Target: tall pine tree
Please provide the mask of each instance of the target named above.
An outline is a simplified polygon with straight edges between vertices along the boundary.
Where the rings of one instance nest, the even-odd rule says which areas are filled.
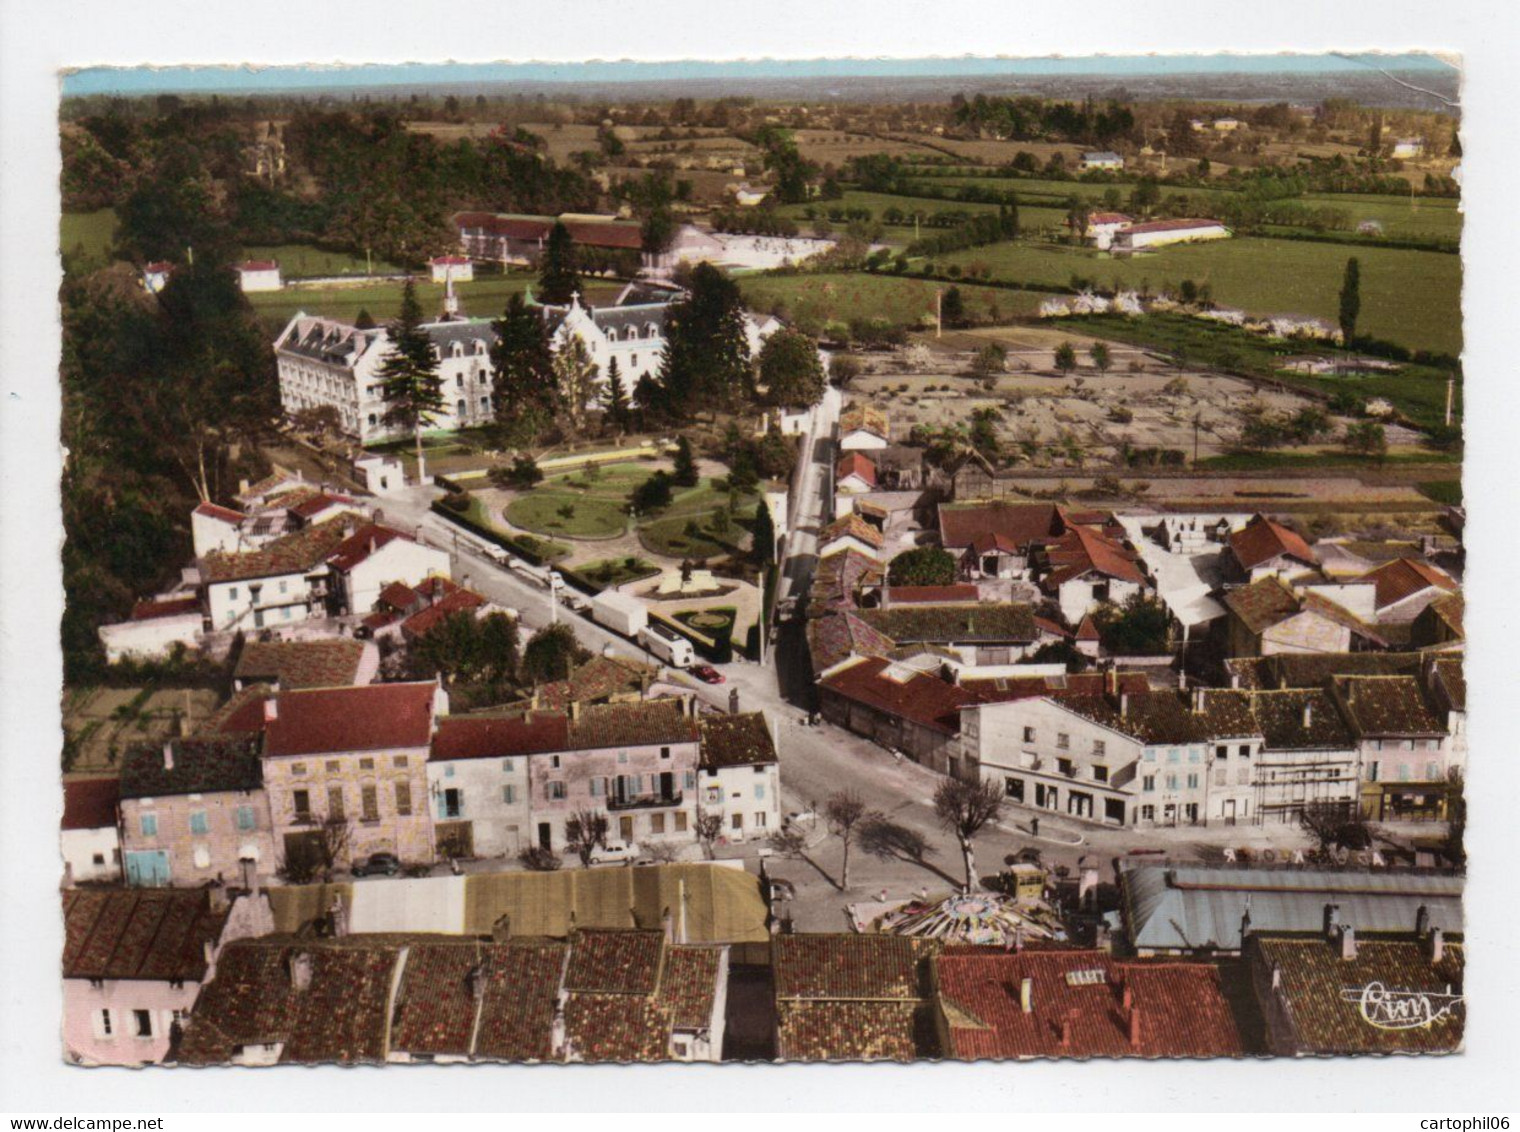
[[[692,271],[690,294],[667,308],[664,332],[666,342],[659,378],[663,391],[662,401],[671,414],[689,418],[695,405],[725,408],[750,389],[753,377],[741,295],[737,284],[711,264],[702,263]]]
[[[419,483],[425,479],[425,465],[422,452],[422,432],[444,409],[442,384],[430,337],[423,327],[423,317],[412,280],[408,279],[404,287],[399,317],[388,325],[391,350],[379,367],[378,373],[383,398],[387,406],[382,419],[385,426],[411,430],[415,439]]]
[[[1361,304],[1359,286],[1359,260],[1355,257],[1351,257],[1347,259],[1339,300],[1339,323],[1343,337],[1343,344],[1349,348],[1354,340]]]
[[[679,487],[695,487],[699,481],[699,475],[689,439],[683,434],[678,438],[676,451],[673,460],[672,479]]]
[[[604,409],[607,422],[619,432],[626,430],[630,416],[630,409],[627,390],[624,385],[618,360],[615,356],[609,361],[604,392]]]
[[[540,266],[539,285],[542,302],[553,305],[569,304],[573,296],[580,294],[582,289],[578,272],[576,249],[573,238],[563,223],[556,221],[549,234]]]
[[[496,420],[505,442],[514,446],[527,446],[547,424],[558,406],[557,378],[547,328],[539,311],[528,304],[520,293],[510,296],[501,319],[492,323],[497,338],[490,351]]]
[[[752,532],[751,552],[755,561],[763,567],[769,567],[775,563],[775,528],[770,509],[763,497],[757,505]]]

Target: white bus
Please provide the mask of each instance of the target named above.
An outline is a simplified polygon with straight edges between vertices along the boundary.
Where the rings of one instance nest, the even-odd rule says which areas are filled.
[[[695,652],[691,641],[665,626],[651,621],[640,633],[640,639],[643,646],[671,667],[683,669],[691,667],[695,659]]]

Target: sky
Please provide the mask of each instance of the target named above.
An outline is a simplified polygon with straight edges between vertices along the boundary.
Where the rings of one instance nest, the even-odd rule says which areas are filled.
[[[1448,65],[1428,54],[1366,56],[1314,55],[1203,55],[1081,56],[1016,59],[985,57],[910,59],[847,59],[655,62],[627,61],[500,63],[385,64],[344,67],[325,65],[254,68],[243,66],[173,67],[95,67],[64,74],[62,94],[242,93],[399,85],[412,86],[457,83],[553,83],[735,78],[979,75],[1112,75],[1116,77],[1167,74],[1283,73],[1316,74],[1365,69],[1371,61],[1388,70],[1446,70]]]

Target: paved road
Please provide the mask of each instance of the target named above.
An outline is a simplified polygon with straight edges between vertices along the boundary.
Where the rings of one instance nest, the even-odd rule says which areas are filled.
[[[829,795],[844,789],[858,793],[868,809],[922,836],[931,848],[924,863],[870,857],[858,847],[852,852],[850,886],[846,892],[836,886],[842,867],[843,846],[820,822],[811,826],[812,847],[803,861],[773,861],[772,872],[793,882],[798,894],[792,910],[797,926],[805,930],[838,930],[846,903],[885,891],[904,897],[923,887],[941,892],[960,882],[964,870],[953,840],[937,824],[931,801],[940,776],[861,737],[829,725],[807,725],[812,680],[796,627],[784,632],[766,665],[739,660],[723,667],[728,683],[710,687],[676,672],[671,676],[717,710],[728,710],[730,688],[739,688],[741,710],[766,710],[775,727],[781,764],[784,813],[818,812]],[[1294,827],[1244,827],[1145,831],[1096,829],[1054,816],[1041,816],[1041,839],[1030,836],[1028,811],[1010,810],[996,828],[985,830],[976,841],[978,873],[992,873],[1006,857],[1028,846],[1038,846],[1046,863],[1075,867],[1084,860],[1101,866],[1106,877],[1112,858],[1134,850],[1164,850],[1180,856],[1216,855],[1224,845],[1283,848],[1303,844],[1302,834]],[[455,528],[428,510],[437,489],[417,488],[384,501],[386,520],[417,531],[430,543],[453,552],[453,573],[497,603],[517,610],[528,632],[550,623],[551,607],[548,590],[475,552],[465,538],[455,539]],[[799,519],[804,530],[787,565],[795,584],[807,585],[814,559],[808,539],[826,502],[831,444],[820,436],[808,445],[812,475],[805,475]],[[649,661],[641,647],[562,606],[556,611],[588,649]],[[753,855],[763,846],[753,841],[719,855]]]

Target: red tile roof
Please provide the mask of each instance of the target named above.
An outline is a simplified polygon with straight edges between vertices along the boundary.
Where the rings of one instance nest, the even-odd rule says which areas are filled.
[[[875,465],[869,458],[858,452],[849,452],[840,459],[836,467],[836,478],[840,482],[854,474],[869,485],[875,486],[877,482],[877,474]]]
[[[346,686],[356,684],[360,666],[367,647],[364,642],[348,638],[329,638],[298,641],[245,641],[234,669],[234,677],[241,682],[272,682],[289,689]]]
[[[965,583],[948,585],[913,585],[888,587],[886,591],[888,604],[947,604],[974,603],[978,601],[979,593],[976,584]]]
[[[1357,583],[1374,583],[1377,609],[1383,609],[1431,588],[1454,593],[1458,588],[1457,583],[1447,575],[1422,560],[1404,557],[1385,563],[1357,579]]]
[[[1109,224],[1126,224],[1132,221],[1132,217],[1122,213],[1114,212],[1095,212],[1088,215],[1088,225]]]
[[[778,763],[778,754],[763,711],[736,714],[714,714],[701,717],[699,723],[702,739],[699,765],[704,769],[737,766],[758,766]]]
[[[194,509],[194,513],[213,518],[234,525],[241,523],[246,517],[244,513],[209,502],[202,502]]]
[[[1012,954],[1000,951],[951,948],[933,960],[940,1009],[948,1032],[947,1056],[964,1059],[1058,1057],[1241,1057],[1245,1050],[1215,965],[1203,963],[1116,961],[1105,951],[1031,950]],[[1024,981],[1029,980],[1029,1012],[1022,1007]]]
[[[998,549],[1012,550],[1019,549],[1035,541],[1058,537],[1065,529],[1065,522],[1058,508],[1051,504],[1017,504],[1002,502],[994,502],[963,506],[940,506],[939,521],[942,545],[948,548],[970,547],[981,537],[1001,535],[1008,543]]]
[[[410,536],[392,528],[369,522],[361,527],[337,546],[328,557],[330,564],[339,571],[349,571],[388,544],[398,539],[413,541]]]
[[[1138,556],[1114,539],[1106,537],[1086,526],[1072,526],[1060,537],[1048,545],[1046,553],[1052,572],[1042,579],[1042,586],[1052,590],[1064,582],[1095,572],[1116,580],[1143,585],[1146,579],[1138,563]]]
[[[283,691],[277,695],[277,717],[265,724],[267,758],[329,752],[427,747],[432,733],[434,696],[438,688],[431,681],[328,689]]]
[[[1316,557],[1303,538],[1292,530],[1258,513],[1241,530],[1232,532],[1229,537],[1229,544],[1236,560],[1244,570],[1249,571],[1267,563],[1280,556],[1287,556],[1311,566],[1317,562]]]
[[[906,669],[896,669],[901,678],[887,674],[893,663],[885,658],[870,657],[836,671],[820,682],[823,687],[838,695],[895,716],[900,716],[947,734],[956,734],[959,729],[959,708],[977,701],[977,696],[969,690],[946,682],[937,676]]]
[[[353,505],[354,501],[347,497],[319,491],[306,497],[287,509],[301,518],[310,518],[332,507]]]
[[[188,597],[163,600],[141,600],[135,603],[131,615],[131,621],[143,621],[183,615],[200,612],[200,599],[196,596],[192,595]]]
[[[822,548],[839,539],[848,536],[874,549],[880,549],[884,541],[883,533],[853,512],[832,522],[819,533],[818,546]]]
[[[463,613],[467,614],[479,609],[487,604],[487,599],[476,592],[458,586],[443,597],[405,620],[402,625],[402,631],[409,639],[417,639],[436,628],[451,616]]]
[[[1076,640],[1081,641],[1100,641],[1100,634],[1092,617],[1089,613],[1084,616],[1076,632]]]
[[[659,930],[630,931],[626,930],[582,930],[573,936],[571,956],[564,975],[563,988],[570,992],[591,992],[605,994],[652,995],[660,983],[665,947],[664,933]]]
[[[451,716],[440,718],[428,759],[435,762],[481,758],[503,758],[569,749],[569,728],[567,715],[558,711],[539,711],[500,716]]]
[[[249,260],[236,265],[236,270],[242,272],[265,271],[277,269],[278,265],[275,260]]]
[[[344,521],[336,518],[281,537],[255,550],[238,553],[211,551],[201,557],[201,569],[204,579],[212,584],[283,575],[303,574],[320,566],[344,543]]]
[[[447,255],[443,256],[434,257],[429,261],[431,265],[455,266],[468,264],[470,261],[468,257],[460,255]]]
[[[398,612],[405,612],[421,601],[419,593],[411,587],[398,581],[389,583],[382,589],[377,599],[377,604]]]
[[[580,719],[569,724],[572,749],[587,750],[615,747],[699,742],[700,734],[695,720],[687,715],[683,703],[674,699],[660,699],[652,701],[593,705],[581,709]]]
[[[63,894],[65,941],[62,966],[64,978],[171,980],[200,981],[207,969],[204,943],[218,941],[227,916],[211,912],[208,892],[201,890],[133,889],[72,889]]]
[[[1223,226],[1221,221],[1207,218],[1179,218],[1148,221],[1130,225],[1124,231],[1130,233],[1143,233],[1185,230],[1215,226]]]
[[[65,798],[61,829],[76,830],[114,828],[117,823],[117,808],[119,797],[119,781],[114,778],[69,780],[63,783]]]

